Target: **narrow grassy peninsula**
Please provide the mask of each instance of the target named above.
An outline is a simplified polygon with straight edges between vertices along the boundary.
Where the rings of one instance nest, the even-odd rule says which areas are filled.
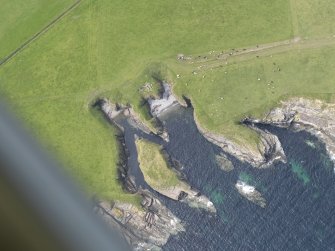
[[[163,191],[173,190],[176,186],[186,189],[186,185],[178,179],[177,174],[170,168],[161,151],[161,147],[159,145],[155,144],[143,139],[137,139],[136,144],[138,152],[138,158],[140,165],[141,170],[144,176],[146,182],[154,189],[162,194],[166,193]]]

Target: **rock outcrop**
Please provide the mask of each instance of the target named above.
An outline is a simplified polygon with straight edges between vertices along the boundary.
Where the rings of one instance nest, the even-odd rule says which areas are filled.
[[[329,104],[319,100],[314,100],[302,98],[293,98],[289,100],[281,102],[280,106],[272,110],[262,119],[257,119],[247,118],[246,120],[250,123],[254,123],[267,124],[286,128],[290,128],[297,131],[304,130],[309,132],[324,142],[328,153],[333,162],[335,163],[335,104]]]
[[[173,200],[183,202],[194,208],[198,208],[206,210],[211,213],[216,213],[216,209],[213,204],[206,196],[202,195],[198,192],[193,189],[186,183],[185,182],[182,186],[178,186],[172,187],[168,189],[155,189],[157,192]]]
[[[103,99],[98,100],[95,105],[99,106],[103,112],[106,117],[111,121],[116,117],[122,113],[126,107],[120,106],[111,102],[107,99],[103,98]]]
[[[179,219],[156,198],[148,191],[143,190],[139,192],[142,196],[142,203],[141,201],[142,208],[140,209],[131,204],[118,202],[110,203],[103,201],[97,202],[95,208],[95,212],[103,217],[104,220],[118,230],[135,250],[161,250],[161,248],[167,241],[170,235],[175,235],[180,232],[185,230]]]
[[[178,100],[176,98],[172,93],[172,92],[171,88],[169,84],[163,81],[162,86],[164,90],[162,97],[159,99],[149,98],[148,101],[150,107],[150,111],[153,117],[157,117],[158,116],[169,108],[173,106],[178,104]]]
[[[216,155],[216,161],[218,165],[220,168],[221,169],[227,172],[229,172],[233,170],[234,170],[234,166],[233,164],[224,153],[220,153],[219,155]]]
[[[259,149],[264,159],[262,164],[258,166],[261,168],[265,168],[268,167],[276,162],[281,162],[286,163],[287,159],[285,153],[279,140],[277,136],[273,134],[266,130],[262,130],[252,125],[249,125],[249,127],[259,133],[261,142],[261,144],[259,144],[260,149]]]
[[[239,193],[244,197],[250,201],[254,203],[263,208],[267,207],[266,206],[266,202],[265,198],[263,198],[261,193],[258,191],[257,191],[255,187],[249,185],[242,181],[238,181],[235,186]]]
[[[179,201],[187,204],[192,207],[199,208],[206,210],[212,213],[216,213],[216,209],[213,204],[205,195],[201,195],[199,192],[194,189],[187,183],[186,178],[180,171],[181,165],[178,161],[174,160],[165,150],[159,150],[158,154],[160,154],[160,159],[156,161],[154,169],[159,169],[165,173],[163,174],[170,175],[175,178],[177,182],[173,185],[167,184],[164,183],[164,180],[157,181],[156,175],[146,170],[145,164],[140,161],[141,158],[139,158],[139,167],[144,175],[144,178],[147,184],[154,190],[160,194],[173,200]],[[137,138],[135,134],[135,136],[138,143],[142,139]],[[162,180],[167,176],[160,176]],[[158,164],[159,160],[162,161]],[[153,152],[154,150],[150,151]]]

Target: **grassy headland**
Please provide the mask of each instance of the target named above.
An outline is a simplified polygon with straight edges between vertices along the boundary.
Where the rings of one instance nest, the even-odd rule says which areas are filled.
[[[192,98],[197,118],[205,128],[218,132],[240,143],[254,146],[258,139],[252,131],[237,124],[244,115],[259,115],[288,95],[300,95],[326,97],[335,91],[334,79],[335,49],[332,39],[335,2],[330,0],[321,1],[305,0],[279,0],[275,1],[261,0],[168,1],[136,0],[83,0],[80,5],[42,36],[0,68],[0,92],[16,109],[18,113],[38,137],[53,151],[57,154],[82,183],[87,185],[89,191],[100,194],[104,197],[133,202],[134,197],[124,194],[117,180],[116,164],[118,159],[114,130],[90,110],[90,103],[96,96],[109,96],[114,102],[131,103],[143,118],[148,118],[148,114],[141,106],[141,93],[137,90],[147,81],[153,81],[152,76],[156,74],[173,81],[175,93],[187,95]],[[46,22],[73,2],[63,0],[49,5],[49,1],[36,1],[32,4],[17,0],[13,1],[2,0],[4,7],[0,12],[7,16],[0,26],[0,53],[1,57],[17,47],[28,37],[35,33]],[[207,55],[211,51],[219,51],[253,46],[290,39],[299,35],[302,41],[284,50],[275,48],[262,52],[229,59],[227,64],[210,64],[195,75],[191,72],[198,69],[193,65],[180,63],[176,59],[177,53]],[[313,45],[309,38],[321,39]],[[26,8],[15,8],[19,4]],[[322,16],[316,15],[320,11]]]

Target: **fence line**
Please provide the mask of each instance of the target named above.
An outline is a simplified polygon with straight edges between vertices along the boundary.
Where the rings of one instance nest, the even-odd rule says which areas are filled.
[[[31,37],[8,55],[2,59],[0,61],[0,67],[11,59],[17,54],[38,38],[43,34],[49,30],[52,26],[58,22],[70,12],[80,4],[81,0],[77,0],[77,1],[64,11],[48,24],[38,32]]]

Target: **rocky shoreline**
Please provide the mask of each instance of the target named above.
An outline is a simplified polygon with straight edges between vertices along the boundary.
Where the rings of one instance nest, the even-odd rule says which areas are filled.
[[[175,235],[185,230],[179,219],[168,209],[152,194],[146,190],[139,190],[139,193],[142,197],[142,209],[140,209],[135,206],[128,203],[116,202],[109,203],[105,201],[96,201],[94,210],[99,215],[101,215],[104,220],[113,227],[119,230],[123,235],[127,242],[132,246],[134,250],[161,250],[161,247],[167,242],[170,235]]]
[[[159,250],[167,241],[170,236],[184,230],[180,220],[169,211],[152,193],[137,186],[134,177],[130,176],[128,172],[129,168],[127,164],[127,160],[130,154],[127,148],[124,137],[124,128],[115,121],[118,116],[125,116],[130,124],[148,134],[154,134],[137,116],[131,107],[114,104],[106,99],[101,99],[95,103],[101,110],[108,121],[119,129],[119,133],[117,136],[119,143],[120,160],[118,164],[118,168],[119,178],[125,190],[130,193],[142,196],[141,210],[131,204],[118,202],[108,203],[104,201],[96,203],[96,212],[102,215],[107,222],[118,228],[131,246],[136,250]],[[178,173],[183,186],[179,187],[174,187],[169,190],[155,190],[159,193],[171,199],[186,203],[191,207],[200,208],[216,214],[216,210],[213,204],[208,198],[189,186],[182,176],[175,160],[167,159],[173,169]],[[160,134],[155,134],[167,142],[168,140],[168,135]],[[165,152],[165,157],[170,158]]]
[[[181,187],[177,186],[170,189],[156,190],[156,191],[165,196],[171,199],[180,201],[188,204],[193,207],[201,208],[207,210],[212,213],[217,212],[213,204],[206,196],[202,195],[197,191],[191,188],[187,183],[183,177],[182,179],[177,167],[175,167],[174,162],[168,161],[169,157],[165,152],[164,156],[170,164],[171,168],[177,173],[181,180]],[[153,134],[153,132],[140,121],[137,117],[132,109],[128,107],[119,107],[112,103],[106,99],[102,99],[99,104],[103,112],[110,122],[117,126],[121,131],[125,131],[122,127],[115,122],[115,118],[122,114],[127,117],[129,122],[134,126],[148,134]],[[137,191],[134,181],[133,177],[129,176],[127,172],[126,161],[121,164],[121,177],[123,181],[123,184],[127,191],[134,193]],[[170,89],[168,89],[168,85],[165,85],[165,92],[163,95],[167,100],[175,100],[168,105],[163,108],[160,107],[161,111],[168,109],[171,106],[175,105],[176,100],[171,97],[170,93]],[[121,158],[125,160],[128,156],[126,145],[122,139],[122,135],[120,135],[119,138],[121,145],[123,149],[121,149],[122,154]],[[168,136],[163,138],[163,139],[167,140]],[[152,103],[155,103],[154,99]],[[157,106],[154,107],[157,109]]]
[[[250,118],[246,118],[241,121],[242,124],[257,132],[260,138],[260,142],[257,150],[244,145],[238,144],[221,135],[216,134],[205,129],[200,124],[194,112],[194,118],[198,129],[207,140],[221,147],[223,151],[234,156],[242,162],[246,162],[257,168],[266,168],[276,163],[281,162],[286,163],[287,161],[285,153],[277,136],[266,130],[261,130],[256,124],[263,124],[288,128],[299,131],[304,130],[318,137],[321,141],[325,143],[327,151],[331,159],[335,164],[335,105],[326,103],[320,100],[313,100],[302,98],[294,98],[287,101],[281,102],[281,106],[271,110],[265,117],[260,119]],[[152,117],[158,117],[170,107],[176,104],[192,107],[191,100],[184,96],[185,102],[181,102],[172,92],[172,88],[168,83],[163,82],[164,93],[161,99],[149,101]]]
[[[260,143],[257,150],[239,145],[221,135],[214,134],[202,128],[194,115],[195,122],[199,130],[207,140],[221,147],[225,153],[231,154],[241,161],[246,162],[257,168],[265,168],[280,161],[286,163],[286,157],[278,137],[265,130],[256,127],[261,124],[293,129],[298,131],[303,130],[307,131],[319,138],[325,145],[331,159],[335,164],[335,105],[326,103],[319,100],[313,100],[301,98],[294,98],[281,102],[281,105],[273,109],[262,118],[258,119],[247,117],[240,122],[257,132],[260,137]],[[96,204],[96,211],[103,216],[106,221],[120,230],[135,250],[159,250],[167,241],[170,236],[184,230],[181,221],[170,211],[151,193],[136,186],[134,178],[128,175],[127,159],[129,156],[122,133],[118,136],[121,148],[121,160],[119,164],[119,174],[124,187],[128,192],[139,194],[142,198],[141,209],[127,203],[115,202],[111,204],[104,201]],[[148,134],[155,134],[136,115],[134,111],[129,107],[118,106],[103,98],[98,104],[109,121],[113,123],[123,132],[123,128],[115,122],[115,118],[121,114],[129,118],[131,124]],[[191,206],[203,208],[215,214],[216,210],[211,202],[188,185],[188,189],[175,187],[171,190],[157,192],[171,199],[184,202]],[[159,116],[175,105],[186,106],[182,103],[173,95],[171,85],[162,82],[164,90],[161,99],[148,99],[151,115],[160,123]],[[266,201],[258,191],[251,186],[240,181],[236,183],[236,188],[242,196],[262,207],[266,207]],[[231,171],[234,167],[225,154],[218,155],[216,159],[224,171]],[[182,167],[177,161],[170,158],[165,154],[168,161],[177,173],[183,182],[184,178],[181,173]],[[166,133],[158,135],[168,142],[168,136],[164,128],[159,128]],[[192,107],[191,100],[184,98],[187,106]]]
[[[110,202],[104,201],[96,201],[94,210],[98,214],[102,216],[105,221],[119,231],[134,250],[149,250],[153,251],[160,250],[162,246],[166,243],[170,236],[185,230],[180,220],[157,199],[153,194],[146,190],[141,189],[136,185],[134,177],[130,176],[128,172],[129,168],[127,162],[130,154],[126,146],[124,136],[124,128],[115,121],[116,116],[122,115],[129,116],[133,124],[142,130],[147,133],[154,133],[137,119],[137,117],[133,117],[134,114],[130,108],[116,105],[106,99],[101,99],[95,105],[99,107],[108,121],[114,125],[119,131],[117,138],[119,142],[119,148],[120,159],[118,165],[118,169],[119,179],[125,191],[134,194],[142,196],[141,207],[139,208],[131,204],[117,201]]]
[[[315,136],[324,143],[330,158],[335,164],[335,104],[329,104],[322,101],[303,98],[293,98],[286,101],[282,101],[280,106],[271,110],[265,117],[260,119],[248,118],[244,119],[245,123],[271,125],[284,128],[289,128],[293,130],[299,131],[303,130],[308,132]]]
[[[268,131],[264,131],[250,124],[244,124],[254,130],[259,134],[261,140],[257,150],[253,149],[249,147],[237,144],[223,136],[211,132],[203,128],[200,124],[194,111],[194,119],[198,129],[200,132],[207,140],[223,149],[223,151],[232,155],[241,161],[249,163],[253,166],[259,168],[266,168],[277,162],[281,162],[286,163],[286,157],[280,142],[277,136],[272,134]],[[183,97],[185,102],[181,102],[172,92],[172,88],[167,82],[163,82],[164,93],[161,99],[150,99],[149,101],[151,113],[153,117],[158,117],[169,108],[178,104],[181,106],[193,108],[191,100],[185,96]]]
[[[261,140],[259,145],[258,150],[252,149],[246,146],[237,144],[223,136],[210,132],[202,127],[199,122],[194,111],[194,116],[195,122],[199,131],[207,140],[223,149],[224,152],[228,153],[243,162],[246,162],[257,168],[266,168],[270,166],[275,163],[280,162],[286,163],[286,157],[280,142],[277,136],[272,134],[268,131],[264,131],[254,126],[246,124],[249,128],[256,131],[259,135]],[[188,106],[192,107],[191,100],[185,97]]]

